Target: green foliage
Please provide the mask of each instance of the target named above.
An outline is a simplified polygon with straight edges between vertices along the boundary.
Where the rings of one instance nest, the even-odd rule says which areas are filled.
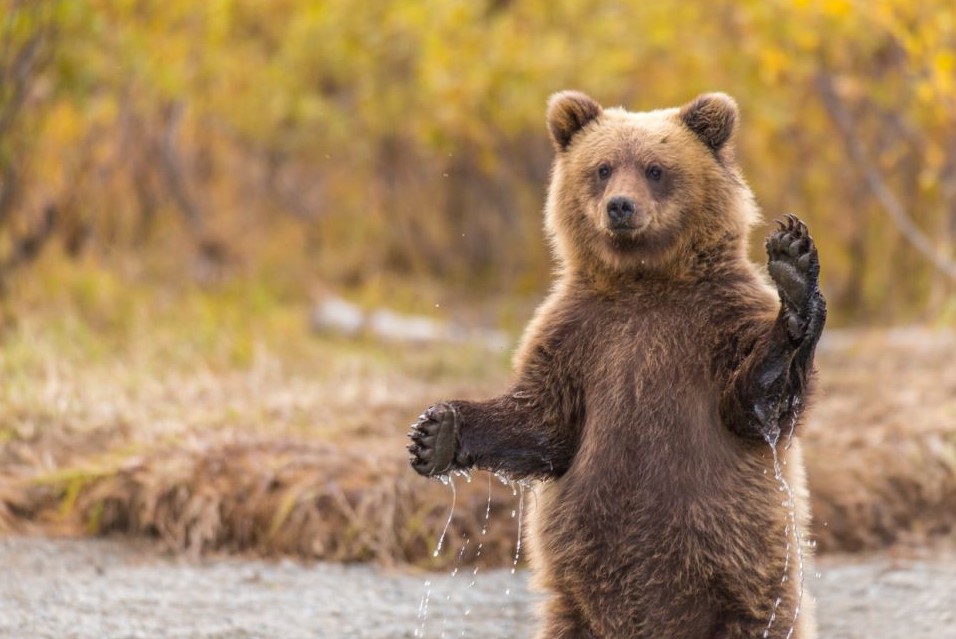
[[[954,285],[899,233],[848,147],[849,139],[864,150],[877,175],[941,256],[953,258],[956,241],[956,10],[949,0],[852,2],[848,0],[612,2],[608,0],[423,0],[400,2],[214,0],[200,3],[177,0],[80,0],[27,3],[7,0],[8,42],[51,24],[51,62],[37,71],[23,141],[0,140],[0,158],[26,167],[17,214],[28,221],[47,200],[62,213],[57,229],[71,252],[92,251],[114,265],[119,254],[171,268],[150,267],[162,278],[256,276],[285,269],[295,274],[301,296],[317,279],[341,286],[375,285],[384,273],[512,293],[542,291],[550,273],[539,215],[550,157],[543,124],[543,106],[550,92],[573,86],[606,103],[644,109],[679,104],[706,90],[724,90],[738,97],[744,117],[739,155],[768,218],[794,211],[810,223],[823,253],[826,286],[837,318],[898,320],[925,317],[950,306]],[[839,127],[823,93],[827,86],[849,116],[850,127]]]

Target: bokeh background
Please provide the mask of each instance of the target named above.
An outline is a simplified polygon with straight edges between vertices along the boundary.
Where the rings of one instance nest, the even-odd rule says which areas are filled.
[[[639,110],[678,105],[707,90],[726,90],[742,107],[737,155],[768,221],[792,211],[808,223],[820,248],[831,329],[820,350],[822,398],[807,427],[807,452],[821,549],[852,550],[952,538],[956,516],[956,135],[956,6],[949,0],[793,1],[418,0],[410,2],[208,0],[0,0],[0,530],[142,534],[189,553],[223,549],[438,565],[449,558],[430,554],[448,510],[448,489],[413,476],[404,464],[403,433],[422,406],[444,397],[481,397],[505,388],[510,350],[550,280],[551,264],[541,230],[541,212],[552,154],[543,122],[548,95],[566,87],[584,90],[604,104]],[[509,563],[514,547],[513,491],[482,477],[459,490],[451,534],[478,536],[489,492],[500,535],[485,546],[484,561]],[[754,233],[753,258],[760,261],[766,224]]]

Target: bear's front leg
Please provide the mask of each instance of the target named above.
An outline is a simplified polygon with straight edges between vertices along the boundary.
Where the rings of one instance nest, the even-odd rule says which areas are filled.
[[[819,288],[819,260],[817,250],[805,224],[794,216],[788,215],[785,223],[778,222],[780,228],[769,236],[766,243],[768,258],[768,271],[779,293],[780,309],[774,323],[756,338],[754,347],[741,366],[730,393],[724,403],[725,415],[741,434],[758,436],[775,441],[779,436],[782,423],[795,423],[802,409],[802,404],[812,372],[813,356],[826,320],[826,304]]]
[[[515,382],[508,393],[482,401],[455,400],[435,404],[424,411],[409,433],[412,442],[409,447],[411,465],[421,475],[434,476],[471,467],[503,473],[514,479],[558,477],[567,470],[576,451],[584,412],[584,399],[564,341],[565,331],[561,324],[555,324],[524,344]]]
[[[755,411],[763,429],[763,436],[773,439],[779,436],[780,423],[785,420],[794,421],[799,415],[801,405],[812,370],[813,355],[823,329],[826,317],[826,304],[819,288],[819,263],[818,252],[805,224],[793,215],[788,215],[786,223],[778,222],[780,228],[767,238],[768,271],[777,287],[781,305],[774,337],[776,342],[760,371],[762,396],[755,402]],[[779,326],[785,326],[786,331],[780,331]]]
[[[535,385],[537,392],[521,386],[504,395],[484,401],[455,401],[438,403],[426,409],[411,429],[410,463],[417,472],[426,476],[435,476],[472,467],[503,473],[514,479],[558,477],[568,469],[576,449],[582,403],[568,394],[562,394],[568,401],[555,398],[555,392],[573,392],[558,381],[547,385]]]

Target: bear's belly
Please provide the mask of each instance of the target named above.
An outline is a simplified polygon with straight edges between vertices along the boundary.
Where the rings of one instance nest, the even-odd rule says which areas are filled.
[[[769,449],[743,442],[714,420],[706,401],[700,400],[695,407],[685,402],[679,410],[663,411],[657,422],[646,422],[640,418],[588,425],[577,458],[563,478],[540,487],[537,512],[532,516],[533,562],[539,584],[554,591],[571,595],[602,636],[633,637],[656,636],[711,637],[729,608],[750,607],[756,617],[776,598],[785,567],[787,510],[781,507],[780,488],[774,477]]]

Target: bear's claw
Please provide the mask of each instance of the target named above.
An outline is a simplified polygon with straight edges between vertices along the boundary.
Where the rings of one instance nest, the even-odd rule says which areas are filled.
[[[456,461],[456,455],[458,451],[458,441],[459,421],[456,409],[451,404],[441,403],[428,408],[419,418],[408,435],[413,443],[407,447],[411,455],[409,460],[415,471],[424,476],[442,475],[451,470]]]

